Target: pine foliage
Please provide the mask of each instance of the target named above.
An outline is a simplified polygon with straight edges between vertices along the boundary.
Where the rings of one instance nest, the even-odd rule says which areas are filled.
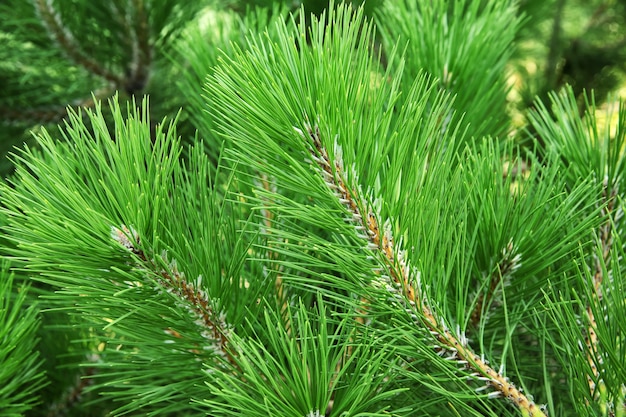
[[[338,416],[566,416],[625,416],[626,369],[622,184],[626,109],[620,106],[615,126],[599,127],[592,95],[581,117],[572,90],[552,96],[551,110],[539,101],[528,119],[546,147],[531,150],[519,148],[507,136],[505,67],[519,22],[514,3],[495,1],[465,3],[453,0],[421,8],[410,2],[387,2],[375,19],[366,19],[362,8],[333,4],[318,18],[280,8],[256,10],[241,20],[231,15],[211,34],[224,46],[219,55],[200,42],[209,32],[188,32],[179,41],[179,56],[189,60],[180,88],[189,97],[188,110],[200,134],[183,140],[177,131],[178,118],[152,122],[147,99],[122,103],[117,96],[88,110],[71,110],[59,131],[41,130],[36,145],[14,152],[15,173],[0,189],[7,258],[20,278],[30,282],[44,311],[44,329],[67,341],[61,366],[48,373],[68,373],[77,384],[45,390],[36,346],[37,306],[26,307],[26,287],[16,285],[6,269],[1,282],[0,343],[0,377],[17,362],[24,367],[0,393],[7,415]],[[413,21],[422,22],[422,33],[411,30]],[[375,52],[381,38],[384,60]]]
[[[405,53],[401,56],[407,63],[403,79],[406,88],[423,69],[438,79],[438,88],[455,95],[453,124],[461,117],[470,127],[472,136],[478,138],[486,135],[499,136],[508,130],[506,65],[513,51],[512,45],[520,26],[521,21],[513,2],[508,0],[497,2],[464,1],[458,0],[427,3],[407,0],[386,2],[377,16],[385,50],[389,50],[398,42]]]
[[[0,291],[1,297],[0,302],[0,408],[3,416],[20,416],[33,407],[38,400],[38,392],[45,384],[44,374],[41,370],[41,360],[37,351],[37,341],[36,336],[39,325],[39,319],[36,305],[26,306],[28,288],[22,285],[14,287],[15,277],[9,271],[9,264],[4,260],[1,270]]]

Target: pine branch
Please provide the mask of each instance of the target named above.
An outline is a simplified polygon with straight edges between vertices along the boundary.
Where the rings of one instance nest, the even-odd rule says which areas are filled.
[[[420,71],[425,71],[440,80],[440,88],[455,95],[455,114],[450,114],[451,126],[460,121],[468,126],[469,137],[479,138],[486,135],[499,136],[506,133],[506,95],[509,88],[504,75],[507,61],[514,49],[515,34],[520,25],[515,2],[506,0],[482,2],[453,0],[422,3],[410,0],[386,1],[378,12],[378,24],[384,48],[390,50],[398,41],[407,47],[407,53],[400,58],[406,62],[405,80],[409,85]]]
[[[42,23],[46,29],[51,39],[54,40],[73,62],[83,67],[89,72],[99,76],[118,86],[124,84],[123,77],[108,70],[102,64],[86,54],[80,47],[73,34],[68,27],[64,24],[61,16],[55,8],[52,0],[34,0],[35,7]]]
[[[179,164],[180,147],[173,129],[150,131],[147,104],[129,109],[126,121],[115,103],[114,128],[99,113],[70,114],[63,145],[45,133],[37,149],[20,152],[17,178],[0,188],[15,261],[52,290],[46,293],[53,305],[71,310],[89,339],[103,337],[108,361],[95,365],[103,378],[81,379],[56,406],[61,413],[77,401],[88,383],[101,395],[117,401],[115,414],[188,415],[190,410],[217,416],[264,417],[268,415],[302,417],[414,415],[425,409],[429,414],[546,416],[546,412],[504,375],[514,376],[550,402],[550,414],[561,415],[571,404],[618,415],[624,398],[624,311],[619,178],[611,167],[602,192],[580,179],[587,163],[576,161],[581,170],[561,172],[549,157],[512,196],[508,181],[501,181],[502,149],[494,140],[468,144],[467,152],[455,153],[466,138],[451,121],[452,106],[445,96],[430,93],[441,85],[420,76],[407,91],[400,91],[401,68],[380,71],[368,54],[370,27],[349,8],[325,20],[286,24],[280,16],[274,35],[250,37],[216,70],[206,90],[211,113],[223,135],[235,146],[225,157],[238,166],[225,181],[208,162],[200,144]],[[115,16],[127,35],[128,89],[147,79],[152,59],[144,1],[130,0],[129,14]],[[443,64],[443,88],[455,87],[460,71]],[[467,308],[477,271],[483,272],[480,293]],[[595,259],[587,251],[595,227],[598,245]],[[469,321],[480,340],[470,342],[465,333]],[[494,121],[484,123],[480,129],[501,131]],[[564,194],[562,175],[574,179]],[[498,297],[504,308],[490,311]],[[502,361],[499,370],[485,356]],[[506,284],[515,275],[515,292]],[[584,149],[569,138],[573,151]],[[550,319],[559,326],[542,326]],[[571,253],[580,247],[580,260]],[[544,293],[547,303],[535,302]]]
[[[274,271],[275,277],[275,288],[276,300],[280,308],[281,313],[286,313],[288,304],[288,297],[282,276],[283,272],[283,266],[274,262],[272,262],[272,265],[277,265]],[[269,210],[263,208],[261,210],[262,222],[265,233],[270,234],[276,220],[274,214]],[[276,192],[276,186],[270,179],[267,174],[260,173],[260,182],[259,187],[269,194],[272,194]],[[276,261],[279,255],[269,246],[266,251],[266,257],[271,260]],[[286,317],[287,320],[286,325],[288,330],[290,326],[288,317]],[[272,202],[267,201],[263,201],[268,205]]]
[[[474,328],[478,326],[485,312],[485,308],[491,305],[492,300],[497,296],[499,290],[501,291],[504,286],[508,286],[514,272],[520,267],[521,261],[521,256],[514,246],[512,241],[510,241],[502,251],[502,255],[500,260],[488,278],[488,285],[485,291],[481,292],[476,300],[474,309],[470,315],[470,322]]]
[[[547,415],[500,372],[490,367],[487,361],[473,352],[466,338],[460,331],[456,336],[436,314],[421,284],[420,273],[410,266],[402,249],[402,241],[395,246],[389,222],[380,225],[379,215],[373,205],[361,196],[362,192],[349,186],[346,180],[341,154],[341,148],[336,144],[333,155],[335,159],[331,159],[328,152],[322,143],[318,126],[313,127],[305,121],[306,133],[297,128],[296,130],[308,144],[312,159],[318,166],[323,180],[349,214],[347,221],[355,225],[356,234],[366,242],[366,249],[372,252],[384,265],[382,270],[374,270],[377,276],[372,284],[386,289],[390,296],[414,317],[416,325],[424,326],[439,343],[434,348],[437,353],[473,372],[472,377],[485,383],[486,387],[493,389],[490,399],[503,396],[520,409],[521,415],[539,417]]]
[[[243,224],[247,215],[242,207],[229,204],[222,193],[222,177],[216,173],[200,145],[189,148],[183,163],[180,156],[182,150],[173,124],[159,125],[151,132],[147,100],[122,110],[116,99],[106,108],[112,112],[106,117],[100,104],[82,114],[72,113],[62,133],[67,140],[59,141],[43,130],[37,137],[37,151],[27,149],[14,156],[19,165],[12,183],[1,187],[4,215],[11,217],[6,228],[16,246],[12,252],[19,266],[28,269],[41,285],[51,306],[68,310],[73,326],[85,332],[67,335],[89,345],[98,344],[103,362],[94,365],[99,371],[90,390],[117,415],[125,413],[157,414],[196,413],[201,407],[196,401],[207,397],[206,374],[226,368],[233,374],[234,348],[230,342],[235,328],[246,335],[249,329],[244,320],[259,316],[259,301],[269,299],[271,290],[259,264],[246,262],[250,244]],[[219,188],[211,185],[216,176],[220,178]]]
[[[29,288],[24,285],[13,285],[17,283],[14,274],[9,271],[9,263],[5,259],[0,262],[0,414],[10,416],[22,416],[31,410],[40,400],[41,390],[47,383],[42,366],[42,361],[37,345],[37,331],[40,325],[40,318],[37,305],[27,298]]]
[[[148,15],[143,0],[133,0],[128,12],[127,17],[131,24],[127,25],[132,48],[132,59],[129,70],[129,74],[125,83],[125,91],[132,95],[136,92],[142,91],[148,82],[152,57],[152,48],[150,44],[148,21]],[[136,21],[132,21],[132,15],[135,16]]]
[[[356,330],[352,319],[346,316],[339,320],[331,318],[322,297],[318,296],[312,309],[307,308],[301,300],[288,307],[288,314],[292,319],[293,328],[287,331],[277,310],[266,309],[259,321],[261,336],[242,338],[235,334],[233,339],[239,353],[236,358],[237,372],[231,372],[227,369],[208,374],[209,378],[208,385],[215,397],[203,401],[209,406],[213,416],[244,416],[253,417],[282,416],[338,416],[349,415],[388,416],[408,416],[411,409],[395,404],[390,411],[390,402],[406,389],[394,386],[395,375],[391,349],[379,345],[368,329],[359,329],[366,339],[354,344],[350,341]],[[348,348],[353,348],[355,354],[347,355]]]
[[[42,124],[58,122],[67,116],[69,108],[78,109],[90,109],[95,107],[97,103],[110,97],[115,93],[115,88],[111,86],[93,91],[91,96],[87,98],[82,98],[74,100],[65,105],[39,107],[37,108],[6,108],[0,107],[0,112],[5,116],[8,123],[12,124],[28,122],[33,123]]]
[[[139,269],[156,274],[157,284],[168,293],[175,297],[180,307],[188,312],[197,326],[203,329],[200,334],[208,343],[200,348],[205,351],[210,351],[232,363],[233,359],[229,346],[229,339],[231,331],[223,315],[215,312],[207,293],[200,288],[204,277],[198,276],[195,283],[189,282],[182,271],[179,272],[176,260],[169,260],[166,253],[156,257],[148,257],[141,247],[139,234],[131,227],[123,226],[119,227],[111,226],[111,238],[137,257],[140,262],[136,265]],[[167,269],[163,268],[163,264],[167,265]],[[167,330],[172,334],[173,330]]]
[[[48,408],[47,417],[63,417],[68,415],[69,411],[82,402],[86,391],[93,383],[93,378],[97,371],[96,367],[87,367],[78,375],[75,378],[74,384],[69,387],[66,390],[62,398],[50,404]],[[95,355],[88,360],[91,362],[100,362],[100,358]]]
[[[576,296],[578,310],[566,312],[581,326],[565,336],[566,342],[576,342],[582,351],[580,369],[576,376],[581,379],[579,390],[584,396],[584,405],[618,410],[623,399],[624,382],[618,377],[619,371],[610,368],[613,359],[609,360],[608,356],[614,345],[621,343],[621,336],[613,332],[613,314],[620,314],[623,301],[605,301],[606,296],[622,285],[613,278],[620,275],[616,261],[624,251],[620,244],[615,245],[615,241],[623,241],[621,194],[620,186],[625,169],[623,148],[626,138],[626,109],[620,104],[615,132],[611,133],[611,126],[607,123],[603,132],[598,128],[597,115],[594,96],[584,98],[583,117],[578,103],[571,87],[567,87],[561,94],[551,94],[551,111],[537,100],[537,111],[531,112],[530,119],[536,130],[546,143],[545,153],[559,158],[570,188],[582,178],[591,176],[595,190],[584,198],[594,204],[588,210],[596,219],[593,228],[597,244],[593,255],[584,260],[587,270],[580,274],[581,291],[587,296],[583,298]],[[558,306],[561,294],[551,307],[563,315],[562,307]],[[610,108],[605,119],[612,120]],[[569,357],[564,360],[575,361]]]
[[[592,373],[587,375],[587,379],[591,395],[598,399],[603,389],[604,383],[596,364],[602,364],[603,360],[600,355],[599,342],[596,332],[597,324],[594,312],[593,305],[600,306],[603,298],[603,287],[611,277],[611,273],[602,266],[609,265],[614,241],[614,226],[623,216],[622,206],[618,203],[619,185],[614,183],[609,192],[609,181],[606,177],[602,186],[600,216],[606,220],[599,228],[597,232],[600,246],[600,256],[594,255],[595,261],[591,292],[592,297],[588,302],[586,310],[587,327],[585,341],[588,362]]]

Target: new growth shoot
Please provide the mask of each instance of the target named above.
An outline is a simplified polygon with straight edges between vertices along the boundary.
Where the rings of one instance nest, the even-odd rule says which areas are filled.
[[[386,221],[381,225],[379,212],[371,202],[362,197],[362,191],[347,183],[340,147],[336,142],[332,160],[323,143],[318,125],[312,126],[307,121],[304,125],[306,132],[294,126],[295,130],[307,143],[312,161],[317,165],[324,182],[347,211],[347,220],[354,225],[357,236],[365,241],[366,250],[371,251],[382,267],[373,271],[376,276],[372,283],[380,286],[388,291],[392,299],[410,314],[416,326],[424,326],[436,341],[433,347],[437,354],[449,360],[456,361],[460,367],[469,371],[474,380],[485,383],[479,390],[492,389],[489,398],[505,397],[517,407],[524,416],[533,417],[546,417],[544,411],[501,373],[490,366],[487,360],[475,353],[469,345],[466,337],[460,330],[454,333],[450,330],[443,319],[437,316],[421,286],[420,272],[410,265],[402,246],[402,241],[396,244],[393,237],[390,221]],[[355,182],[357,177],[351,176]]]

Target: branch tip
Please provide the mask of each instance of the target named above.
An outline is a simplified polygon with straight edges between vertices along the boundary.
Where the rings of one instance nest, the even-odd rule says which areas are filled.
[[[306,119],[304,124],[307,134],[296,128],[297,132],[308,142],[312,159],[316,162],[323,180],[342,206],[348,211],[347,219],[351,220],[358,228],[354,233],[365,238],[365,247],[379,262],[387,274],[372,270],[375,277],[369,284],[387,290],[391,296],[390,301],[401,304],[417,325],[422,326],[432,335],[436,342],[435,352],[448,360],[456,362],[462,369],[473,369],[479,375],[487,380],[486,385],[494,390],[488,394],[488,398],[505,397],[520,409],[523,414],[536,417],[545,417],[545,413],[507,379],[502,374],[491,368],[486,360],[473,353],[465,336],[457,326],[456,336],[450,331],[442,318],[438,319],[435,313],[429,306],[431,304],[422,291],[419,271],[410,267],[400,242],[395,246],[390,218],[386,219],[381,228],[380,221],[380,210],[376,210],[376,205],[363,198],[360,187],[350,187],[347,181],[342,159],[332,160],[322,142],[318,125],[312,127]],[[506,269],[509,274],[520,266],[521,257],[513,256],[506,265]],[[505,256],[512,254],[514,247],[511,242],[506,248]],[[343,154],[335,138],[335,155]],[[358,175],[354,174],[351,179],[355,182]],[[365,218],[362,213],[368,213]],[[365,234],[360,231],[366,229]]]
[[[156,276],[159,291],[164,291],[174,297],[178,306],[187,312],[193,319],[194,324],[201,329],[199,334],[209,343],[201,348],[205,351],[210,351],[233,362],[233,359],[227,348],[231,333],[231,329],[223,312],[216,312],[213,303],[208,295],[201,287],[203,279],[201,274],[192,283],[187,280],[183,271],[180,271],[176,259],[168,259],[167,251],[162,252],[159,262],[153,258],[149,259],[140,247],[140,238],[138,232],[131,226],[120,225],[120,227],[112,226],[110,236],[125,249],[138,257],[137,269],[153,272]],[[169,335],[179,338],[180,334],[171,328],[164,331]],[[162,269],[161,264],[167,264],[167,269]],[[173,339],[165,342],[172,343]],[[195,349],[192,353],[199,353]]]

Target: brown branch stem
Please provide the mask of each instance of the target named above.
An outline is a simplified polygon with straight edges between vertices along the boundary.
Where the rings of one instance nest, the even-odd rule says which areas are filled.
[[[27,108],[8,108],[0,107],[0,112],[5,122],[14,124],[27,122],[41,124],[57,122],[67,116],[69,107],[76,109],[86,109],[95,107],[96,102],[103,100],[111,96],[115,91],[110,88],[103,88],[92,92],[92,96],[84,98],[80,98],[72,101],[67,105],[47,106]]]
[[[280,265],[274,267],[275,279],[274,284],[276,292],[276,300],[279,306],[281,316],[285,321],[285,329],[289,335],[291,331],[291,318],[285,315],[288,311],[288,295],[285,289],[283,278],[283,266],[279,264]],[[265,229],[265,233],[271,234],[274,226],[275,218],[273,213],[269,210],[264,208],[261,212],[263,227]],[[258,175],[260,178],[259,185],[265,192],[272,193],[276,192],[275,186],[265,172]],[[278,260],[278,253],[272,249],[272,245],[269,245],[266,253],[267,258],[272,261],[272,265],[276,265],[274,262]]]
[[[114,226],[111,230],[111,237],[127,250],[132,253],[138,258],[137,267],[150,271],[157,276],[156,280],[161,287],[176,298],[178,302],[192,317],[195,323],[202,328],[201,336],[210,343],[205,348],[212,351],[217,355],[225,358],[232,364],[236,365],[229,346],[229,338],[230,330],[222,315],[214,311],[211,301],[205,291],[199,288],[201,283],[201,276],[195,284],[188,281],[183,272],[179,271],[175,261],[168,262],[166,257],[162,255],[161,260],[169,264],[167,269],[162,268],[156,260],[148,257],[141,247],[138,233],[131,227],[123,226],[119,228]]]
[[[96,373],[96,367],[88,367],[81,370],[80,374],[76,376],[74,384],[70,386],[68,390],[66,390],[61,399],[51,404],[48,409],[47,417],[58,417],[68,415],[68,411],[80,404],[84,396],[85,391],[93,382],[92,378]],[[91,362],[100,359],[95,355],[91,358]]]
[[[492,397],[504,396],[519,409],[524,416],[546,417],[545,413],[502,374],[489,366],[488,362],[473,352],[462,333],[456,337],[436,315],[421,288],[419,272],[412,271],[403,250],[396,248],[389,223],[382,225],[372,204],[362,198],[360,190],[350,187],[346,179],[340,148],[336,146],[333,161],[322,142],[319,126],[312,127],[307,120],[305,124],[306,134],[296,127],[295,129],[309,145],[312,160],[320,169],[323,180],[349,213],[349,221],[353,223],[357,232],[367,243],[366,247],[379,258],[387,275],[378,275],[372,283],[387,289],[404,307],[416,316],[415,324],[425,327],[438,343],[434,348],[437,353],[446,355],[467,369],[473,371],[472,376],[477,380],[482,381],[493,390]]]
[[[84,68],[89,72],[105,79],[117,86],[124,85],[123,78],[105,68],[105,67],[82,51],[72,32],[65,26],[59,13],[55,8],[51,0],[35,0],[34,3],[39,16],[48,34],[60,47],[71,60]]]
[[[148,14],[143,0],[131,0],[132,8],[134,12],[134,21],[127,26],[130,30],[128,34],[131,40],[132,58],[129,70],[130,73],[124,85],[125,91],[131,95],[135,93],[143,90],[148,82],[152,57],[152,49],[150,41]]]
[[[610,261],[612,245],[613,245],[613,223],[617,221],[620,214],[619,209],[616,205],[617,195],[617,191],[616,187],[609,192],[609,185],[608,180],[604,180],[601,203],[606,205],[601,210],[600,215],[606,219],[604,223],[598,230],[598,236],[600,244],[601,254],[601,259],[598,255],[595,260],[595,268],[592,280],[592,297],[586,309],[587,326],[585,342],[587,350],[587,360],[591,370],[591,374],[587,375],[587,379],[591,395],[597,395],[597,386],[603,383],[596,363],[601,363],[602,359],[598,354],[598,338],[595,330],[597,324],[592,305],[599,305],[603,297],[602,288],[605,277],[605,268]]]
[[[515,271],[519,268],[521,257],[519,254],[515,254],[515,248],[511,240],[502,251],[501,258],[496,267],[489,276],[488,286],[487,290],[483,292],[479,295],[472,312],[470,315],[470,324],[476,328],[485,314],[484,308],[489,305],[498,293],[498,289],[505,285]]]

